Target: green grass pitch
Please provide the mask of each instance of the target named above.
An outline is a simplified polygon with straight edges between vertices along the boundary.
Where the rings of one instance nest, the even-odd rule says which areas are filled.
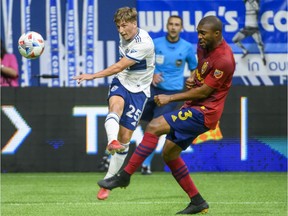
[[[96,199],[96,194],[98,190],[97,181],[103,178],[104,173],[10,173],[1,175],[1,216],[8,216],[100,216],[140,216],[175,215],[176,212],[185,208],[189,201],[187,196],[178,185],[170,173],[160,172],[155,172],[150,176],[144,176],[138,173],[133,176],[130,185],[125,189],[116,189],[111,192],[111,196],[106,201],[100,201]],[[244,216],[287,216],[287,173],[190,173],[199,190],[210,206],[209,211],[207,215]]]

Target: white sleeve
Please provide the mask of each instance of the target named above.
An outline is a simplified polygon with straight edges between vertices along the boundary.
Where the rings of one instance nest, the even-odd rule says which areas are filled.
[[[154,49],[154,47],[153,43],[143,42],[139,43],[139,42],[132,47],[126,55],[126,57],[135,61],[139,63],[142,60],[148,55],[150,55],[151,51],[155,50]]]

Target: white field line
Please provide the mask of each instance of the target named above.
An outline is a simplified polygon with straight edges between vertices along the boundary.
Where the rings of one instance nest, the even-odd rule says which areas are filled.
[[[10,179],[12,177],[31,178],[72,178],[70,177],[77,178],[82,178],[82,176],[80,175],[67,174],[67,175],[63,174],[55,175],[49,175],[45,174],[41,175],[42,174],[30,175],[19,175],[15,174],[14,176],[9,175]],[[222,172],[216,173],[210,173],[194,172],[196,173],[191,172],[190,174],[191,176],[195,175],[199,176],[204,175],[214,176],[233,177],[246,177],[250,175],[235,172],[231,173],[232,174],[225,172],[227,173],[220,173]],[[257,173],[257,172],[253,173],[247,173],[252,175],[251,176],[255,175],[260,176],[267,176],[271,177],[273,176],[277,177],[286,174],[285,172],[281,172],[277,173],[272,172],[264,173],[266,172],[261,173]],[[152,175],[148,177],[150,178],[159,178],[159,174],[158,176],[156,172],[155,175]],[[98,173],[95,173],[95,177],[98,177]],[[172,174],[167,172],[168,176]],[[91,174],[91,176],[93,177],[94,174]],[[3,177],[4,176],[5,174],[1,176]]]
[[[169,204],[185,204],[187,203],[180,202],[174,201],[176,202],[148,202],[150,201],[144,202],[134,202],[124,201],[122,202],[49,202],[29,203],[16,203],[18,202],[8,203],[2,202],[2,205],[21,206],[39,206],[44,205],[42,206],[53,205],[87,205],[85,206],[92,205],[142,205]],[[216,205],[268,205],[283,204],[287,205],[287,203],[285,202],[274,202],[268,201],[270,202],[209,202],[209,204]]]

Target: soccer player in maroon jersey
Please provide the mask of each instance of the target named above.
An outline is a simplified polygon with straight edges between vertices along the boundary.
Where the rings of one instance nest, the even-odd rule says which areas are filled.
[[[232,82],[232,78],[235,68],[235,62],[232,51],[222,36],[222,22],[215,16],[207,16],[202,19],[197,26],[198,38],[198,45],[197,49],[198,63],[194,75],[189,78],[186,83],[187,91],[171,95],[156,95],[154,98],[156,103],[161,106],[173,101],[186,101],[181,109],[163,115],[152,120],[147,127],[142,141],[133,154],[124,170],[112,177],[98,182],[98,186],[112,190],[118,187],[125,187],[129,185],[131,176],[156,147],[159,137],[163,134],[167,134],[165,143],[162,154],[165,162],[170,169],[174,177],[178,183],[187,194],[191,200],[188,206],[176,214],[191,214],[204,213],[208,212],[209,205],[202,197],[192,180],[189,174],[188,168],[180,156],[181,152],[187,148],[197,136],[205,132],[210,129],[214,129],[222,114],[226,98]]]

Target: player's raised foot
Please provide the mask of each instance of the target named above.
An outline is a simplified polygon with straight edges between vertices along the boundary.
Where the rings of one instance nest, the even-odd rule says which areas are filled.
[[[98,192],[97,197],[98,200],[104,200],[108,198],[110,193],[110,190],[109,189],[101,188],[100,189]]]
[[[122,145],[121,144],[118,140],[114,140],[108,144],[107,148],[106,148],[109,153],[113,155],[115,152],[123,152],[125,149],[126,148]]]
[[[264,66],[266,66],[266,58],[262,58],[262,63],[263,61]]]
[[[191,202],[189,204],[185,209],[176,213],[177,214],[204,214],[208,213],[208,210],[209,206],[207,202],[205,201],[200,204],[196,205]]]
[[[240,57],[243,58],[244,58],[250,53],[247,51],[248,50],[244,51],[242,56]]]
[[[98,181],[98,185],[102,188],[108,189],[111,190],[115,188],[121,187],[122,188],[126,188],[130,183],[130,176],[132,176],[123,170],[117,174],[109,178]]]

